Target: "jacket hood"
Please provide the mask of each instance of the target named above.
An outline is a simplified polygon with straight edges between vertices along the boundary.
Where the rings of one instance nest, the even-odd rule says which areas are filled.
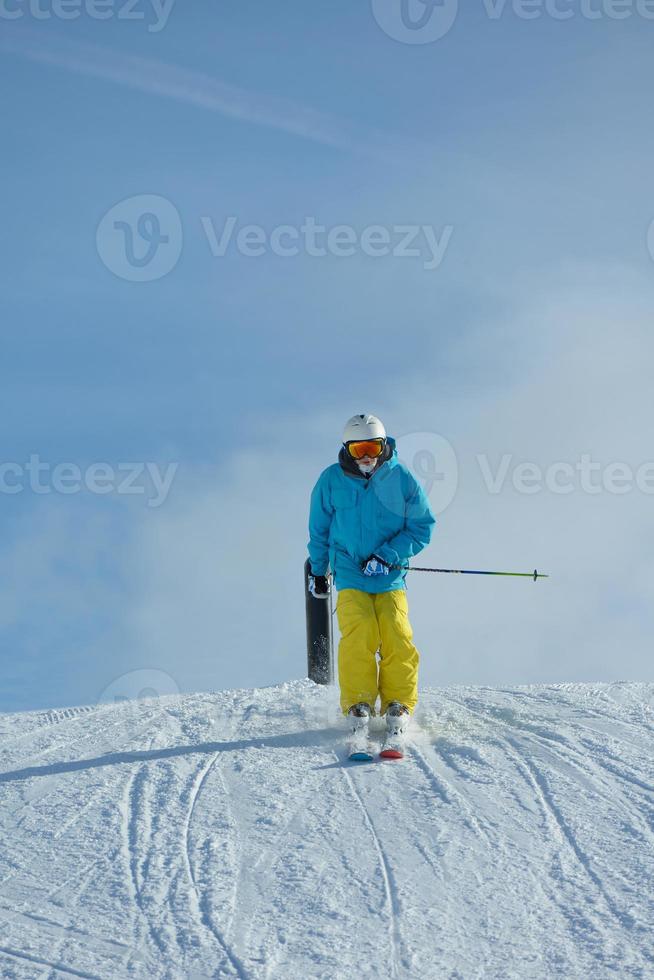
[[[355,460],[348,454],[344,446],[342,446],[338,456],[338,461],[343,471],[349,475],[359,479],[366,480],[370,478],[360,471]],[[387,437],[386,444],[379,462],[372,475],[386,462],[397,457],[396,440],[391,437]]]

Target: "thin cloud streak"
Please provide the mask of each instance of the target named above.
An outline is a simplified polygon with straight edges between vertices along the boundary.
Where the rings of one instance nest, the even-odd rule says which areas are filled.
[[[46,65],[131,88],[142,92],[200,108],[231,118],[288,133],[320,144],[351,151],[373,152],[380,138],[372,133],[361,135],[361,130],[350,124],[287,100],[244,90],[203,73],[136,56],[124,55],[102,47],[61,38],[44,40],[24,30],[17,30],[13,37],[0,36],[0,50]]]

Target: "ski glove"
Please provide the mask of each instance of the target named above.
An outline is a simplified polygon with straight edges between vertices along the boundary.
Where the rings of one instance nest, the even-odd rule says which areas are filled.
[[[361,567],[364,575],[368,576],[385,575],[389,575],[389,565],[380,558],[378,556],[372,555],[362,563]]]
[[[308,589],[311,595],[319,599],[328,599],[331,590],[329,578],[326,576],[316,576],[310,575],[308,582]]]

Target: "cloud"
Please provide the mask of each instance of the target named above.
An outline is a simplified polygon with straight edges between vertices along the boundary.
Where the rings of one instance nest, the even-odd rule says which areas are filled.
[[[576,269],[573,276],[512,294],[513,318],[486,338],[469,335],[461,346],[471,366],[483,349],[486,359],[484,376],[461,394],[438,394],[424,379],[414,378],[409,403],[401,409],[401,425],[410,426],[412,417],[428,428],[430,422],[453,443],[460,466],[459,491],[442,517],[431,551],[439,566],[524,571],[537,567],[552,576],[545,581],[443,576],[415,576],[410,586],[416,627],[425,648],[424,677],[433,683],[517,683],[651,678],[650,633],[654,581],[648,550],[654,531],[654,498],[634,487],[626,494],[609,493],[600,482],[612,463],[625,463],[634,470],[653,459],[650,432],[653,403],[649,378],[654,351],[650,322],[651,284],[618,267]],[[558,461],[576,466],[585,454],[599,467],[591,482],[600,492],[586,492],[578,478],[571,493],[559,494],[546,486],[531,495],[515,489],[511,476],[521,463],[535,463],[544,472]],[[500,493],[489,493],[477,459],[483,454],[495,473],[503,456],[510,457],[509,476]]]
[[[24,29],[16,29],[10,34],[0,35],[0,50],[39,63],[123,86],[162,98],[169,99],[227,117],[280,131],[320,144],[353,151],[377,152],[392,144],[382,135],[291,101],[259,92],[251,92],[203,73],[137,56],[123,54],[103,47],[61,38],[46,38]]]
[[[323,426],[324,450],[296,454],[290,447],[311,437],[311,423],[276,416],[275,434],[267,433],[265,420],[256,431],[261,444],[227,455],[219,465],[180,473],[183,482],[153,519],[143,522],[133,543],[133,589],[127,624],[134,646],[150,662],[173,675],[183,690],[273,683],[306,674],[303,575],[307,538],[308,494],[321,469],[330,463],[340,437],[330,438],[327,421]],[[319,417],[312,438],[320,440],[321,423]]]
[[[649,369],[654,347],[643,305],[650,287],[619,270],[605,270],[526,294],[513,319],[495,332],[496,346],[471,335],[462,344],[472,362],[482,349],[487,357],[485,379],[463,394],[439,391],[420,373],[396,378],[401,397],[362,386],[339,411],[308,413],[299,418],[276,416],[269,429],[259,422],[260,448],[232,456],[213,472],[193,475],[186,489],[149,524],[143,525],[135,547],[139,587],[133,591],[130,629],[137,649],[175,677],[182,689],[255,685],[303,675],[306,666],[302,580],[309,492],[321,469],[333,461],[343,422],[354,411],[375,411],[400,440],[417,432],[436,431],[452,442],[460,465],[459,489],[453,502],[441,516],[431,547],[419,557],[424,566],[549,572],[549,581],[419,574],[408,577],[411,615],[422,659],[422,684],[480,683],[499,684],[650,678],[651,607],[654,585],[648,542],[654,533],[652,498],[635,488],[628,494],[589,494],[577,483],[571,493],[559,495],[546,486],[536,494],[521,494],[511,482],[515,466],[527,461],[546,469],[560,460],[575,465],[585,453],[604,468],[619,460],[636,467],[651,458]],[[509,475],[499,494],[489,493],[477,457],[484,454],[494,472],[504,454],[511,457]]]
[[[594,269],[522,294],[520,303],[512,292],[513,317],[487,337],[466,335],[456,356],[473,364],[483,351],[485,373],[475,372],[476,388],[438,388],[418,369],[383,391],[372,378],[335,405],[309,412],[252,412],[248,444],[205,467],[182,466],[174,491],[160,510],[125,514],[114,530],[98,513],[68,513],[63,503],[46,519],[21,525],[17,544],[6,558],[8,587],[2,596],[7,649],[15,642],[27,665],[15,664],[6,698],[24,708],[27,682],[33,705],[91,702],[112,679],[137,668],[161,672],[183,691],[266,685],[306,674],[302,565],[306,558],[308,495],[322,468],[334,461],[343,423],[354,411],[374,411],[400,440],[417,432],[438,432],[454,446],[460,469],[457,495],[442,515],[431,546],[420,557],[420,565],[527,571],[536,566],[552,576],[546,581],[420,574],[408,576],[411,617],[422,658],[422,685],[505,684],[651,678],[651,609],[654,597],[651,545],[654,534],[652,496],[640,492],[587,494],[578,485],[571,494],[517,492],[510,478],[516,465],[529,460],[545,469],[556,461],[576,462],[585,452],[604,467],[618,460],[636,466],[651,459],[652,396],[649,381],[654,345],[646,311],[652,287],[621,269]],[[494,473],[504,455],[512,457],[507,480],[497,495],[488,491],[477,457],[483,453]]]
[[[435,386],[424,364],[385,387],[374,377],[315,411],[273,412],[254,406],[246,428],[253,434],[242,447],[203,467],[182,466],[172,494],[159,510],[124,513],[114,527],[97,511],[73,514],[62,502],[49,516],[17,528],[17,543],[7,556],[3,603],[6,649],[16,648],[26,664],[13,664],[7,698],[25,708],[27,688],[33,705],[90,702],[116,677],[136,668],[162,672],[182,691],[265,685],[306,674],[302,567],[306,556],[308,495],[320,471],[335,459],[343,423],[356,410],[379,414],[399,441],[416,432],[438,432],[453,444],[460,470],[457,495],[442,515],[432,544],[420,557],[420,565],[526,571],[536,567],[552,576],[546,581],[420,574],[408,576],[411,617],[422,658],[422,685],[505,684],[651,678],[651,610],[654,597],[651,545],[654,535],[653,497],[642,492],[589,494],[577,485],[571,494],[517,492],[510,477],[519,463],[576,463],[584,453],[604,467],[618,461],[635,467],[652,459],[650,370],[654,347],[647,311],[653,287],[621,268],[597,268],[511,294],[512,320],[463,336],[455,358],[468,364],[475,386]],[[505,454],[512,460],[500,493],[489,493],[477,457],[483,453],[494,473]],[[482,355],[485,371],[473,370]]]
[[[109,677],[117,672],[125,644],[121,632],[121,617],[125,599],[121,575],[127,564],[121,541],[131,542],[130,525],[124,508],[105,503],[99,508],[80,497],[33,496],[27,509],[19,508],[5,537],[3,560],[5,570],[0,601],[0,631],[2,635],[3,658],[0,710],[19,710],[95,702]],[[18,498],[3,498],[6,509]]]

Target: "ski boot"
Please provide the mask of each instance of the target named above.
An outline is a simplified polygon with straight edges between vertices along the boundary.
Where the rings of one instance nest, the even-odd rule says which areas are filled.
[[[363,701],[354,705],[349,709],[347,717],[350,728],[350,734],[348,742],[348,754],[350,759],[356,761],[371,761],[373,757],[369,740],[369,723],[371,711],[370,706]]]
[[[408,708],[399,702],[393,701],[388,704],[386,712],[386,731],[380,756],[389,759],[399,759],[404,758],[406,737],[410,716]]]

